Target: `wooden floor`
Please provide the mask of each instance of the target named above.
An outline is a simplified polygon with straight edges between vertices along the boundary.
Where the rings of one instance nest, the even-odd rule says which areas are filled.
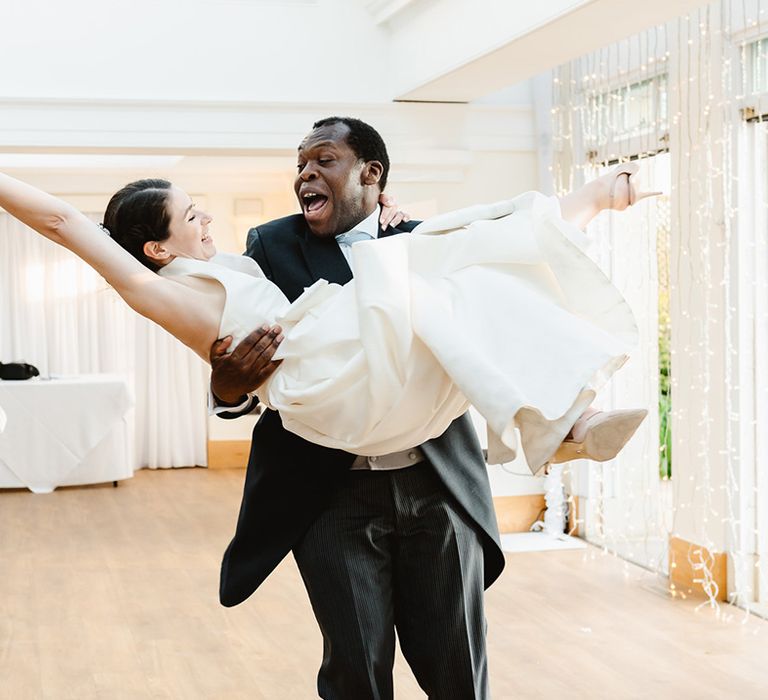
[[[140,698],[298,700],[315,697],[315,675],[321,653],[321,641],[292,559],[287,560],[249,601],[231,610],[217,603],[218,564],[234,525],[244,472],[240,471],[191,469],[140,473],[116,489],[106,486],[61,489],[49,495],[34,495],[25,491],[0,491],[0,698],[68,700]],[[768,697],[768,623],[728,608],[731,620],[717,619],[709,610],[694,612],[694,602],[669,600],[651,575],[591,548],[585,551],[509,555],[506,572],[487,594],[491,682],[494,699],[547,698],[755,699]],[[424,698],[404,662],[398,658],[396,673],[397,699]]]

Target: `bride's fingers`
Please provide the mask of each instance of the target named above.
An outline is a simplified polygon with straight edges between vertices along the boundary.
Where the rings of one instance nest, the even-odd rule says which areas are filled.
[[[395,198],[385,193],[381,193],[378,201],[384,208],[397,209],[397,202]]]
[[[384,207],[381,214],[380,221],[383,231],[389,226],[393,228],[403,222],[410,221],[411,217],[408,213],[398,209],[394,206],[392,207]]]
[[[398,210],[390,223],[393,228],[400,224],[401,222],[411,220],[407,213]]]
[[[386,230],[387,227],[391,224],[397,213],[396,208],[392,207],[382,207],[380,219],[379,219],[382,230]]]
[[[388,226],[392,225],[394,227],[398,222],[393,223],[393,220],[399,215],[397,202],[395,198],[383,193],[379,196],[379,202],[381,206],[381,212],[379,220],[382,230],[386,230]]]

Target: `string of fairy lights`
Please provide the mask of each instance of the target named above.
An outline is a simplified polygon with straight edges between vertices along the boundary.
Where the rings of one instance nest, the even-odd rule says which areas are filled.
[[[665,147],[663,138],[651,143],[654,136],[664,132],[664,118],[657,100],[645,100],[645,114],[636,115],[635,129],[628,128],[630,107],[636,102],[633,86],[654,90],[657,86],[652,80],[648,83],[648,73],[664,76],[664,38],[656,31],[609,47],[574,62],[560,70],[555,78],[555,134],[560,141],[555,150],[560,156],[555,163],[559,183],[564,190],[597,174],[602,164],[620,160],[625,154],[634,155],[654,153]],[[647,430],[641,443],[642,453],[631,458],[624,455],[608,468],[590,468],[588,492],[594,507],[586,516],[586,537],[604,544],[631,560],[651,568],[657,568],[659,556],[633,550],[638,533],[646,541],[649,533],[660,528],[646,526],[659,518],[658,497],[654,490],[654,474],[646,475],[636,465],[649,463],[648,455],[655,451],[656,443]],[[645,249],[649,247],[647,227],[638,226],[637,217],[633,216],[631,237],[627,230],[627,217],[623,215],[620,225],[604,217],[591,228],[595,239],[598,261],[615,281],[622,277],[617,265],[619,257],[613,253],[622,249],[622,238],[640,238]],[[616,513],[605,512],[612,490],[607,475],[618,468],[624,471],[624,480],[633,483],[635,497],[622,505],[641,511],[635,517],[625,518],[622,527],[615,527]],[[643,376],[656,371],[655,363],[649,363],[655,353],[641,352]],[[620,404],[621,378],[617,377],[611,387],[612,403]],[[641,399],[641,404],[649,404],[647,392]]]
[[[586,490],[588,509],[578,517],[586,537],[609,551],[663,575],[684,562],[669,556],[670,537],[690,542],[685,556],[706,604],[727,620],[735,609],[722,607],[717,553],[727,551],[731,561],[727,598],[746,610],[768,610],[768,565],[760,566],[760,553],[768,557],[768,483],[759,432],[768,430],[768,370],[760,353],[768,355],[768,300],[768,272],[760,272],[754,244],[768,233],[755,228],[755,221],[765,224],[768,160],[765,137],[758,133],[763,150],[754,148],[756,129],[763,129],[768,88],[768,18],[763,0],[718,0],[665,25],[658,26],[559,67],[553,75],[553,177],[559,194],[623,161],[643,160],[646,188],[664,189],[667,195],[630,211],[601,216],[589,228],[596,242],[594,258],[624,292],[638,317],[642,342],[633,365],[614,378],[606,402],[626,407],[627,398],[661,408],[621,456],[605,466],[575,466],[570,480],[582,495]],[[667,583],[671,595],[686,598],[692,591]],[[753,285],[744,284],[745,266],[753,265]]]

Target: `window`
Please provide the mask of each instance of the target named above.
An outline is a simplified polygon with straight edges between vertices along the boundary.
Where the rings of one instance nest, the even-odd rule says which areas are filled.
[[[587,110],[591,117],[585,124],[587,139],[596,145],[606,141],[602,136],[609,133],[614,140],[643,136],[668,131],[667,75],[662,74],[658,76],[618,87],[609,91],[591,95],[587,100]]]
[[[662,479],[669,479],[672,474],[671,396],[671,327],[670,304],[670,250],[671,228],[671,209],[669,196],[659,197],[656,203],[656,254],[658,301],[658,361],[659,365],[658,382],[659,444],[659,473]]]
[[[752,94],[768,93],[768,37],[751,43],[747,47],[747,59],[749,66],[749,73],[750,77],[749,82]]]
[[[728,427],[732,448],[731,467],[737,486],[732,497],[732,510],[737,518],[733,547],[735,584],[732,588],[747,598],[739,602],[768,615],[768,239],[768,121],[750,120],[745,123],[740,135],[738,221],[734,244],[737,262],[731,278],[734,335],[731,348],[732,364],[729,384],[734,387],[730,421]]]

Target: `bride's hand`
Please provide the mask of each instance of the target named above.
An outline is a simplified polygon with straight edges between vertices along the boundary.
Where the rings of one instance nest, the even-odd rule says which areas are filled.
[[[226,352],[232,341],[231,336],[216,341],[211,347],[209,358],[212,366],[211,383],[212,392],[219,403],[233,405],[238,405],[244,401],[247,394],[256,390],[266,381],[277,368],[281,361],[272,361],[272,357],[283,338],[282,331],[278,325],[270,328],[263,327],[255,330],[243,339],[231,353]]]
[[[404,221],[409,222],[411,217],[408,213],[400,211],[395,198],[382,192],[379,198],[379,202],[382,206],[381,215],[379,220],[383,231],[389,226],[393,228]]]

